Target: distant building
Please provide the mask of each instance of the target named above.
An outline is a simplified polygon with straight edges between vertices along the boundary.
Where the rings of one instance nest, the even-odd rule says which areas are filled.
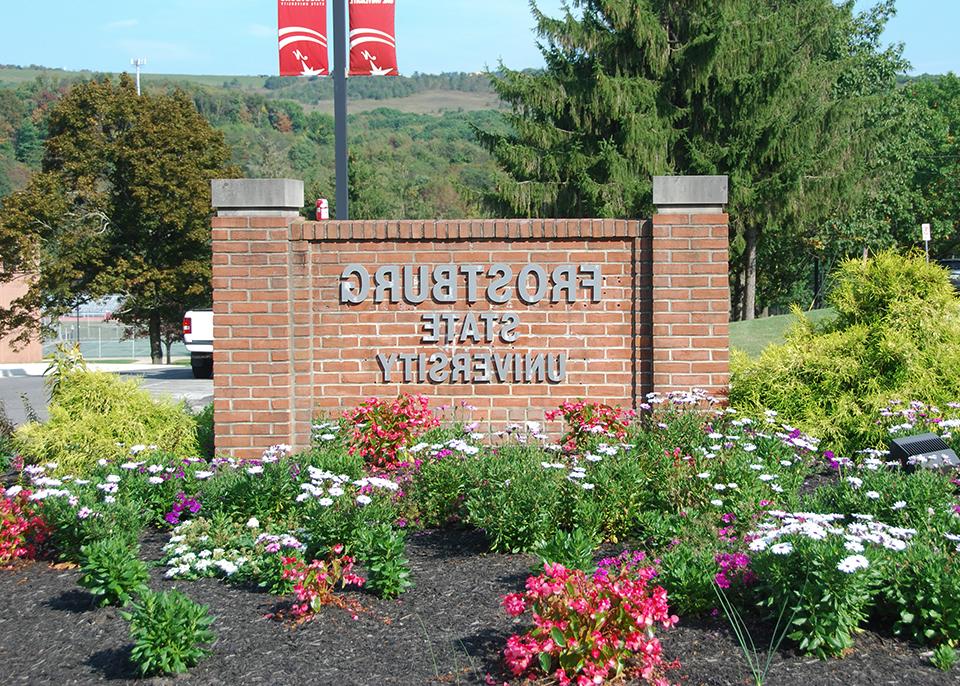
[[[35,337],[24,347],[15,350],[12,340],[8,338],[0,339],[0,363],[25,363],[42,361],[42,347],[38,331]],[[24,295],[28,290],[27,276],[20,276],[7,283],[0,283],[0,307],[7,308],[16,299]]]

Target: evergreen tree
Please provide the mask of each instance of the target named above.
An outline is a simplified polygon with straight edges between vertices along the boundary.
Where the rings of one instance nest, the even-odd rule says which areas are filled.
[[[548,18],[531,2],[546,63],[544,72],[504,72],[492,78],[496,91],[513,107],[508,119],[514,130],[508,134],[478,133],[505,173],[488,200],[499,212],[522,216],[642,216],[650,210],[650,176],[663,173],[729,175],[732,253],[738,309],[746,319],[754,316],[759,247],[767,230],[792,240],[834,212],[847,212],[866,173],[871,141],[867,117],[875,92],[848,84],[871,60],[883,65],[900,55],[878,55],[873,37],[893,8],[889,0],[873,13],[856,17],[851,1],[836,7],[831,0],[574,0],[561,19]]]
[[[17,160],[31,167],[38,167],[43,154],[43,143],[40,131],[31,119],[27,118],[18,129],[15,136],[15,156]]]

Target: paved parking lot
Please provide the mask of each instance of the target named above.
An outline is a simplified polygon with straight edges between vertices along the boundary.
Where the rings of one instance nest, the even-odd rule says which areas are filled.
[[[109,371],[114,371],[125,378],[138,377],[142,379],[142,386],[156,397],[165,396],[185,401],[195,410],[213,401],[213,380],[194,380],[189,366],[130,366],[126,369],[119,365],[110,366]],[[26,370],[0,369],[0,401],[3,405],[9,418],[16,426],[28,420],[28,405],[41,420],[46,418],[47,395],[42,378],[35,369]]]

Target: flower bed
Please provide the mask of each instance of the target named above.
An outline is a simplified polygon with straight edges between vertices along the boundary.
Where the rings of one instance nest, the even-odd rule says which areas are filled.
[[[417,398],[370,405],[340,421],[317,422],[314,448],[298,455],[279,445],[255,460],[176,458],[142,447],[121,461],[101,460],[89,473],[65,474],[54,464],[28,465],[4,494],[5,507],[26,509],[8,528],[10,549],[80,563],[84,547],[107,538],[143,544],[143,558],[161,561],[149,584],[156,591],[176,586],[212,608],[214,632],[237,651],[237,616],[255,617],[250,634],[303,647],[315,639],[334,655],[370,644],[364,634],[419,647],[419,668],[398,657],[410,680],[387,664],[346,682],[426,683],[432,679],[498,683],[528,677],[581,684],[626,677],[639,683],[676,683],[695,674],[712,647],[730,660],[724,669],[735,683],[749,674],[736,655],[716,593],[745,616],[752,631],[763,637],[784,610],[791,619],[783,649],[819,656],[828,671],[842,664],[894,665],[926,684],[945,679],[920,652],[939,649],[940,662],[960,639],[960,582],[956,573],[960,520],[955,478],[923,471],[907,474],[875,453],[836,456],[771,413],[752,418],[713,408],[704,396],[652,397],[637,416],[588,403],[566,403],[548,428],[532,423],[489,435],[470,423],[442,422]],[[912,405],[912,420],[939,430],[951,444],[957,417]],[[41,566],[27,567],[10,572],[49,594],[52,583]],[[877,656],[871,626],[919,645],[895,642],[884,660]],[[879,418],[895,432],[904,431],[904,413],[893,408]],[[127,676],[130,657],[113,657],[111,669]],[[597,567],[600,550],[628,553]],[[781,671],[809,679],[799,670],[781,657]],[[429,541],[443,540],[444,552],[430,557]],[[297,656],[294,663],[317,666],[318,657]],[[18,610],[14,626],[31,620]],[[273,645],[249,649],[273,655]],[[224,660],[216,642],[211,660]],[[197,674],[215,674],[200,661]]]

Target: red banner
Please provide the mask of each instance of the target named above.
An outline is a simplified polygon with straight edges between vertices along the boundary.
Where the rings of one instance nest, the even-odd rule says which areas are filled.
[[[280,76],[324,76],[329,74],[329,67],[327,41],[327,0],[278,0]]]
[[[395,22],[395,7],[394,0],[349,0],[350,48],[350,66],[349,75],[354,76],[398,76],[396,51]]]

